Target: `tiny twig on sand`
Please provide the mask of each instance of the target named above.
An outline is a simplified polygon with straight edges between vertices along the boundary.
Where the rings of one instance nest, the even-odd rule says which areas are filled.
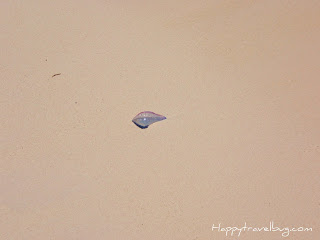
[[[56,76],[61,75],[61,73],[57,73],[57,74],[52,75],[52,78]]]

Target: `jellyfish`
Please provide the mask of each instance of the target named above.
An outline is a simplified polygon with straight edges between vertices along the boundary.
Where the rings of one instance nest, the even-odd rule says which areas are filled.
[[[146,111],[145,111],[138,114],[133,118],[132,122],[142,129],[148,128],[148,126],[156,122],[161,121],[166,119],[166,117],[155,113],[154,112]]]

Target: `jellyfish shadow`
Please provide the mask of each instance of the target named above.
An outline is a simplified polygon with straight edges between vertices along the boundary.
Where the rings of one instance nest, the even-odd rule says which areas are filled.
[[[132,121],[135,125],[142,129],[144,129],[148,128],[149,124],[148,126],[142,126],[133,121]]]

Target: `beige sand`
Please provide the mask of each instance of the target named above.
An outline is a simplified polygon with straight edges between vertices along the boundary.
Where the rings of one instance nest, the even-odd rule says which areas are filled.
[[[290,232],[290,239],[319,239],[320,200],[320,78],[319,58],[320,54],[320,4],[319,0],[299,1],[119,1],[115,0],[77,1],[5,1],[0,2],[0,47],[1,97],[0,240],[89,239],[174,239],[235,239],[223,232],[212,229],[213,224],[223,227],[240,227],[244,225],[255,227],[268,227],[271,220],[278,227],[313,227],[313,232]],[[139,129],[130,121],[137,113],[148,110],[167,116],[167,120],[154,124],[146,130]],[[251,232],[241,233],[240,239],[282,239],[281,232]]]

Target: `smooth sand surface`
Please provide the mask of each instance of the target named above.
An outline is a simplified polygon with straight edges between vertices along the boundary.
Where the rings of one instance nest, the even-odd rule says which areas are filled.
[[[223,232],[212,229],[212,225],[224,227],[242,227],[246,221],[250,227],[268,227],[271,220],[278,227],[313,227],[313,232],[291,232],[288,239],[320,239],[319,227],[320,211],[320,66],[320,1],[180,1],[106,1],[99,0],[13,1],[0,2],[1,142],[0,185],[0,240],[91,239],[152,239],[156,240],[235,239]],[[142,131],[130,121],[140,111],[152,111],[166,116],[167,120],[156,123]],[[242,232],[239,239],[282,239],[281,232],[251,232]]]

